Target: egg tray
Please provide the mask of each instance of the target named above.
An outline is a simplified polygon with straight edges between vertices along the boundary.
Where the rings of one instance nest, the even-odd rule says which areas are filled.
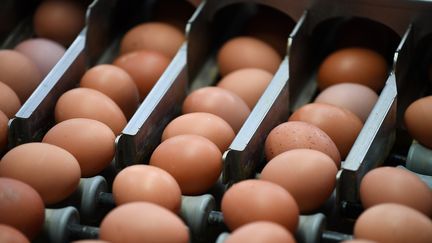
[[[411,142],[401,122],[401,114],[413,100],[430,93],[430,84],[420,80],[426,80],[424,63],[431,60],[431,47],[425,43],[432,34],[430,23],[432,3],[425,1],[382,0],[378,1],[359,0],[341,1],[332,0],[312,1],[207,0],[198,7],[186,26],[187,41],[182,46],[158,82],[142,103],[116,140],[116,153],[112,166],[102,173],[106,182],[102,182],[100,177],[86,186],[100,188],[94,192],[109,192],[112,179],[119,170],[132,164],[145,163],[160,141],[161,133],[168,122],[179,115],[182,102],[190,90],[213,84],[219,78],[215,57],[217,50],[224,41],[239,34],[244,22],[256,12],[260,5],[272,7],[290,16],[296,23],[287,41],[287,53],[270,84],[228,149],[223,156],[224,165],[222,178],[212,190],[213,198],[202,201],[197,205],[210,205],[209,200],[216,200],[213,209],[218,210],[220,198],[227,186],[244,179],[253,178],[264,164],[263,145],[266,137],[272,128],[285,121],[294,109],[311,101],[316,94],[315,78],[317,66],[332,49],[334,35],[343,24],[354,19],[368,19],[381,24],[398,37],[390,40],[385,54],[391,67],[388,78],[376,104],[337,176],[337,188],[321,211],[325,212],[327,219],[321,214],[315,214],[310,217],[302,216],[299,229],[297,239],[301,242],[336,242],[349,238],[354,220],[362,210],[358,195],[359,182],[366,172],[382,164],[404,165],[412,171],[425,174],[421,177],[431,185],[431,152],[416,143],[409,150]],[[61,94],[76,86],[86,68],[99,63],[108,63],[117,53],[120,36],[135,23],[151,20],[151,11],[154,1],[137,1],[96,0],[88,7],[86,26],[68,49],[66,53],[9,123],[9,148],[32,141],[39,141],[49,128],[54,125],[54,105]],[[60,208],[72,205],[80,209],[81,221],[73,209],[67,208],[56,216],[72,215],[75,224],[86,223],[97,226],[97,222],[110,208],[104,211],[95,194],[86,194],[84,201],[82,191],[56,207]],[[182,215],[195,235],[194,240],[205,242],[226,229],[222,225],[210,236],[210,230],[203,226],[208,209],[194,215]],[[65,242],[86,233],[79,226],[71,237],[66,231],[59,232],[54,229],[68,226],[67,216],[53,225],[50,233],[57,232],[56,242]],[[29,33],[17,27],[8,37],[3,37],[3,47],[9,46],[25,33]],[[390,161],[396,157],[401,158],[397,163]],[[199,208],[196,204],[184,204],[188,206]],[[228,14],[219,15],[225,9]],[[417,77],[414,83],[410,77]],[[96,227],[90,233],[98,232]],[[223,235],[217,242],[223,242]]]

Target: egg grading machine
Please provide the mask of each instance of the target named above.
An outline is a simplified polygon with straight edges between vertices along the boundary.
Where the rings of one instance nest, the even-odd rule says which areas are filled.
[[[217,77],[217,69],[213,53],[220,43],[213,43],[213,31],[219,34],[221,39],[235,35],[244,20],[251,16],[261,4],[272,7],[287,14],[297,23],[287,41],[287,54],[274,78],[224,156],[223,183],[229,185],[244,179],[254,177],[263,162],[263,143],[268,132],[278,124],[284,121],[295,108],[310,101],[316,93],[314,78],[317,65],[331,49],[332,39],[341,26],[357,19],[369,19],[384,27],[391,37],[390,41],[382,40],[388,48],[386,53],[391,71],[379,99],[338,174],[338,186],[333,198],[334,204],[332,216],[354,218],[361,209],[358,197],[358,188],[360,180],[367,171],[385,162],[393,147],[395,153],[406,154],[408,150],[401,123],[401,113],[412,100],[430,92],[429,84],[422,81],[412,83],[409,78],[419,75],[416,80],[425,80],[425,66],[418,71],[419,64],[430,62],[430,46],[424,43],[432,32],[427,22],[430,16],[431,1],[369,1],[365,0],[349,1],[214,1],[208,0],[200,5],[188,23],[186,30],[188,41],[182,46],[170,65],[117,139],[117,153],[114,160],[115,171],[131,164],[144,162],[159,143],[160,134],[167,123],[180,112],[181,103],[188,91],[188,86],[197,87],[213,83]],[[85,64],[92,65],[110,60],[118,44],[115,39],[116,35],[123,32],[132,22],[145,21],[150,14],[153,1],[108,1],[98,0],[90,6],[87,13],[87,25],[52,71],[10,122],[10,147],[32,141],[38,141],[53,123],[53,110],[55,102],[62,93],[75,86],[85,69]],[[116,10],[122,16],[141,16],[119,28],[111,28],[110,23],[118,21],[114,18]],[[236,13],[233,19],[216,18],[217,14],[230,9]],[[422,153],[414,153],[414,158],[407,160],[407,164],[416,164],[416,157],[430,151],[425,148]],[[346,230],[338,228],[337,222],[331,228]],[[429,161],[427,156],[420,161]],[[421,174],[425,170],[415,170]],[[329,24],[322,28],[325,21]],[[129,14],[134,9],[136,14]],[[431,168],[428,163],[426,170]],[[231,25],[226,23],[240,23]],[[321,27],[321,32],[316,32]]]

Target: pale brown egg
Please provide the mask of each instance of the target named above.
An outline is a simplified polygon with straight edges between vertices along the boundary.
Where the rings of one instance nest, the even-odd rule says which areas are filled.
[[[42,142],[52,144],[60,147],[71,153],[77,160],[81,169],[81,177],[90,177],[96,175],[109,165],[114,157],[115,149],[115,135],[112,130],[108,126],[101,122],[96,120],[83,118],[75,118],[60,122],[49,130],[43,138]]]
[[[211,113],[220,117],[230,124],[236,134],[239,131],[243,124],[246,120],[250,113],[250,110],[246,103],[238,96],[230,91],[217,87],[205,87],[196,90],[189,94],[183,102],[182,111],[183,113],[202,112],[206,112]]]
[[[222,153],[227,150],[235,135],[234,131],[228,123],[220,117],[210,113],[202,112],[195,112],[191,113],[185,114],[176,118],[169,123],[164,130],[162,136],[162,141],[175,136],[185,134],[193,134],[202,136],[208,139],[218,146],[218,147]]]
[[[367,173],[362,180],[360,186],[360,196],[362,203],[365,208],[368,208],[381,203],[398,203],[416,209],[421,212],[430,217],[432,216],[432,190],[417,176],[411,172],[400,168],[390,167],[381,167],[374,169]]]
[[[126,243],[160,242],[183,243],[189,243],[189,233],[187,227],[179,217],[167,209],[152,203],[144,202],[133,202],[118,206],[107,214],[101,223],[99,236],[101,240],[105,240],[114,243]]]
[[[293,197],[282,187],[274,183],[262,180],[249,179],[239,182],[230,187],[225,193],[222,199],[221,207],[224,217],[224,221],[230,230],[234,230],[248,223],[259,221],[270,221],[281,225],[287,229],[292,233],[296,231],[299,219],[299,209]]]
[[[0,224],[7,224],[17,229],[27,236],[30,239],[35,238],[41,230],[44,222],[45,212],[45,208],[44,203],[37,191],[27,184],[21,181],[10,178],[0,177]],[[1,232],[0,237],[1,239]]]
[[[7,147],[8,135],[8,124],[9,120],[7,116],[0,110],[0,151],[1,151]]]
[[[42,80],[42,77],[40,72],[36,65],[29,58],[17,51],[11,50],[0,50],[0,81],[7,85],[12,89],[13,89],[18,96],[22,104],[27,99]]]
[[[183,195],[198,195],[204,193],[214,185],[219,177],[222,169],[222,155],[218,147],[208,139],[197,135],[187,134],[185,135],[179,135],[168,139],[161,143],[155,150],[150,159],[150,165],[156,166],[168,172],[175,178],[181,189]]]
[[[378,92],[383,88],[388,74],[388,67],[385,58],[380,54],[370,49],[354,47],[352,48],[346,48],[338,50],[330,54],[320,65],[317,76],[318,84],[321,91],[332,85],[340,83],[357,83],[365,85]]]
[[[298,121],[291,121],[283,123],[272,129],[272,130],[267,137],[265,143],[265,154],[268,161],[269,161],[279,154],[288,150],[301,148],[318,150],[330,156],[333,160],[338,168],[340,167],[341,160],[339,152],[335,144],[327,134],[317,127],[309,123]]]
[[[127,118],[131,118],[139,105],[140,97],[138,89],[132,77],[124,70],[116,66],[108,64],[100,64],[86,71],[80,82],[80,86],[97,90],[103,93],[109,97],[120,107]]]
[[[21,106],[21,102],[19,98],[15,92],[7,85],[1,82],[0,83],[0,111],[1,111],[9,118],[13,118],[18,110],[19,110]]]
[[[406,110],[404,114],[404,121],[407,129],[410,135],[416,140],[423,145],[429,148],[432,148],[432,130],[431,126],[432,122],[432,114],[431,110],[432,104],[432,96],[428,96],[417,100],[411,104]]]
[[[432,220],[418,211],[409,207],[403,205],[391,203],[386,203],[374,206],[363,212],[357,220],[354,227],[354,234],[355,238],[359,238],[377,241],[378,242],[387,242],[398,243],[407,242],[430,243],[432,236]]]
[[[338,171],[334,162],[329,156],[317,150],[303,149],[294,149],[281,153],[268,162],[262,171],[260,179],[275,183],[283,187],[293,196],[296,201],[301,213],[307,213],[319,208],[327,200],[334,190],[336,183],[336,175]]]
[[[124,54],[135,51],[142,50],[146,50],[158,52],[162,54],[171,59],[174,57],[178,50],[185,40],[185,37],[182,31],[175,27],[171,25],[165,23],[159,22],[148,22],[136,26],[127,32],[121,41],[120,46],[120,54]]]
[[[121,56],[114,60],[113,64],[123,69],[131,76],[138,88],[140,95],[141,100],[145,98],[170,63],[170,59],[164,55],[158,52],[147,50],[138,51],[127,53]]]
[[[273,75],[267,71],[262,69],[254,68],[244,68],[232,72],[223,77],[217,84],[218,87],[223,88],[232,92],[236,94],[245,101],[251,110],[252,110],[265,90],[272,79]]]
[[[345,159],[355,141],[363,126],[362,120],[349,110],[328,104],[316,103],[311,103],[301,107],[290,116],[288,121],[302,121],[314,125],[324,131],[332,140],[336,145],[340,153],[342,159]]]
[[[8,225],[2,224],[0,224],[0,242],[5,243],[30,243],[30,242],[21,232],[14,228]]]
[[[67,151],[59,147],[50,144],[42,143],[28,143],[17,146],[6,153],[2,159],[0,165],[0,176],[4,177],[8,177],[22,181],[33,187],[41,196],[45,204],[54,204],[64,199],[72,193],[77,188],[80,177],[80,169],[78,161]]]
[[[236,37],[226,42],[220,49],[218,53],[217,60],[221,76],[224,76],[233,71],[244,68],[258,68],[263,69],[273,74],[276,72],[282,60],[277,51],[267,43],[256,38],[250,37]]]
[[[126,118],[118,105],[106,95],[96,90],[85,88],[76,88],[66,92],[59,98],[55,107],[55,119],[57,123],[74,118],[85,118],[97,120],[109,126],[116,135],[121,133],[127,122]]]
[[[178,214],[181,203],[181,190],[175,179],[167,172],[157,167],[149,165],[133,165],[125,168],[115,177],[113,184],[113,193],[114,199],[117,205],[123,204],[136,201],[144,201],[154,203],[166,208]]]
[[[246,242],[251,243],[260,243],[264,242],[281,243],[296,243],[295,239],[289,231],[280,225],[269,221],[258,221],[256,222],[248,223],[238,228],[234,231],[225,239],[224,243],[242,243]]]

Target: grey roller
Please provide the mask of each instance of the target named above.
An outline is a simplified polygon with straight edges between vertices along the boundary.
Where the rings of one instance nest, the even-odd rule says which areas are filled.
[[[81,195],[80,212],[81,216],[88,219],[93,218],[98,211],[99,201],[99,193],[108,191],[108,186],[106,181],[104,177],[100,176],[96,176],[89,178],[83,178],[81,179],[78,187],[79,195]]]
[[[318,214],[308,215],[301,215],[300,217],[299,224],[297,230],[295,234],[296,238],[299,243],[315,243],[320,242],[326,223],[326,219],[325,215],[321,213],[316,213]]]
[[[204,236],[208,223],[209,214],[215,207],[215,201],[213,196],[209,194],[198,196],[182,196],[181,212],[181,216],[189,227],[193,235],[200,236]]]
[[[68,225],[74,224],[78,224],[80,220],[78,210],[75,208],[70,206],[65,208],[57,209],[45,209],[45,218],[44,225],[43,229],[50,242],[55,243],[68,243],[70,238],[70,233],[68,229]]]
[[[432,150],[427,148],[416,142],[413,142],[411,145],[407,156],[406,167],[410,170],[414,172],[426,175],[432,176]]]
[[[228,238],[230,234],[226,232],[224,232],[220,234],[217,239],[215,243],[224,243],[227,238]]]
[[[401,168],[407,170],[408,170],[418,176],[422,181],[426,183],[428,187],[432,190],[432,176],[426,175],[425,175],[418,173],[414,172],[403,166],[398,166],[396,167]]]

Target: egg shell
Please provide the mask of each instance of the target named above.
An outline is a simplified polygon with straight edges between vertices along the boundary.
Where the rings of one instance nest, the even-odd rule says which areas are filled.
[[[419,99],[410,104],[406,110],[404,114],[404,121],[407,129],[410,135],[420,143],[430,149],[432,148],[432,130],[431,126],[432,122],[432,96],[428,96]]]
[[[217,86],[223,88],[232,92],[236,94],[245,101],[248,106],[252,110],[255,105],[266,89],[273,77],[273,75],[265,70],[254,68],[244,68],[232,72],[223,77],[218,83]]]
[[[8,135],[8,124],[9,120],[7,116],[0,110],[0,151],[1,151],[7,147]]]
[[[416,210],[403,205],[391,203],[384,203],[372,207],[364,211],[357,220],[354,227],[354,234],[355,238],[359,238],[377,241],[378,242],[386,242],[399,243],[406,242],[429,243],[432,238],[432,221],[427,216]]]
[[[96,90],[85,88],[75,88],[64,93],[58,100],[55,107],[55,119],[57,123],[74,118],[85,118],[97,120],[109,126],[116,135],[121,133],[122,129],[126,126],[126,118],[118,105],[106,95]]]
[[[274,183],[262,180],[249,179],[239,182],[230,187],[225,193],[222,199],[221,205],[221,209],[224,216],[224,221],[230,230],[234,230],[248,223],[259,221],[269,221],[280,224],[291,232],[291,233],[296,231],[299,219],[299,209],[293,197],[282,187]]]
[[[324,131],[313,125],[305,122],[297,121],[290,121],[281,124],[274,128],[272,130],[267,137],[265,143],[265,154],[268,161],[269,161],[279,154],[289,150],[302,148],[318,150],[330,156],[333,160],[338,168],[340,167],[341,160],[339,152],[335,144],[329,136]]]
[[[140,95],[141,100],[145,98],[170,63],[170,59],[162,54],[158,52],[147,50],[139,50],[122,55],[115,60],[114,60],[113,64],[123,69],[131,76],[138,88]]]
[[[1,82],[0,83],[0,111],[1,111],[9,118],[11,118],[15,116],[16,112],[20,109],[21,105],[20,99],[19,98],[15,92],[7,85]]]
[[[157,167],[149,165],[133,165],[123,169],[115,178],[113,184],[113,193],[114,199],[117,205],[123,204],[136,201],[144,201],[154,203],[164,207],[178,214],[181,204],[181,191],[180,187],[174,178],[167,172]]]
[[[360,185],[360,196],[362,204],[365,208],[368,208],[381,203],[398,203],[415,209],[430,217],[432,216],[432,191],[418,176],[409,171],[399,168],[385,166],[374,169],[367,173],[363,178]]]
[[[21,181],[10,178],[0,177],[0,224],[4,224],[12,226],[26,235],[29,239],[33,239],[41,230],[44,222],[45,212],[45,208],[44,203],[37,191],[27,184]],[[2,234],[0,232],[0,239]]]
[[[319,67],[317,77],[319,89],[322,90],[332,85],[340,83],[357,83],[365,85],[378,92],[383,88],[388,74],[388,68],[387,63],[384,57],[378,53],[370,49],[364,48],[353,47],[351,48],[345,48],[337,50],[326,57]]]
[[[176,118],[169,123],[164,130],[162,136],[162,141],[175,136],[185,134],[193,134],[202,136],[208,139],[218,146],[221,152],[223,152],[228,149],[229,146],[235,136],[234,132],[230,125],[223,119],[215,115],[210,113],[200,112],[195,112],[191,113],[185,114]]]
[[[59,147],[50,144],[42,143],[26,143],[18,146],[12,149],[4,155],[0,164],[0,176],[7,177],[23,181],[34,188],[41,196],[45,204],[54,204],[64,199],[72,193],[77,188],[80,177],[80,169],[78,161],[67,151]]]
[[[116,66],[107,64],[100,64],[86,71],[80,82],[80,87],[91,88],[100,91],[109,97],[120,107],[127,118],[131,118],[139,105],[140,98],[138,88],[130,75],[124,70]]]
[[[218,147],[208,139],[197,135],[187,134],[185,135],[179,135],[168,139],[161,143],[155,150],[151,156],[150,161],[150,165],[156,166],[166,171],[172,175],[180,186],[183,195],[198,195],[204,193],[214,185],[219,177],[222,169],[222,155]]]
[[[301,121],[309,123],[316,126],[325,132],[332,140],[336,145],[340,153],[341,158],[345,159],[355,141],[363,126],[362,120],[349,110],[332,105],[317,103],[311,103],[301,107],[290,116],[288,121]]]
[[[258,68],[263,69],[273,74],[276,72],[282,60],[277,51],[273,47],[257,38],[243,36],[241,37],[232,38],[223,45],[218,52],[217,61],[221,76],[224,76],[233,71],[244,68]]]
[[[30,243],[30,242],[21,232],[14,228],[8,225],[2,224],[0,224],[0,242],[9,243]]]
[[[217,87],[205,87],[196,90],[189,94],[183,102],[182,111],[183,113],[202,112],[206,112],[211,113],[220,117],[230,124],[236,134],[239,131],[243,124],[246,120],[250,113],[250,110],[246,103],[238,96],[230,91]]]
[[[242,226],[237,229],[233,232],[225,239],[224,243],[244,243],[242,242],[255,243],[269,242],[276,243],[294,243],[296,242],[294,238],[290,232],[280,225],[269,221],[259,221],[257,222],[249,223]]]
[[[99,236],[101,240],[105,240],[114,243],[122,243],[126,242],[131,243],[156,242],[189,243],[189,235],[187,227],[179,217],[167,209],[152,203],[144,202],[133,202],[118,206],[107,214],[100,226],[100,232]]]
[[[311,212],[319,208],[327,200],[334,190],[336,183],[336,175],[338,171],[334,162],[329,156],[317,150],[303,149],[294,149],[282,153],[270,160],[261,172],[260,179],[275,183],[283,187],[293,196],[296,201],[301,213]]]

